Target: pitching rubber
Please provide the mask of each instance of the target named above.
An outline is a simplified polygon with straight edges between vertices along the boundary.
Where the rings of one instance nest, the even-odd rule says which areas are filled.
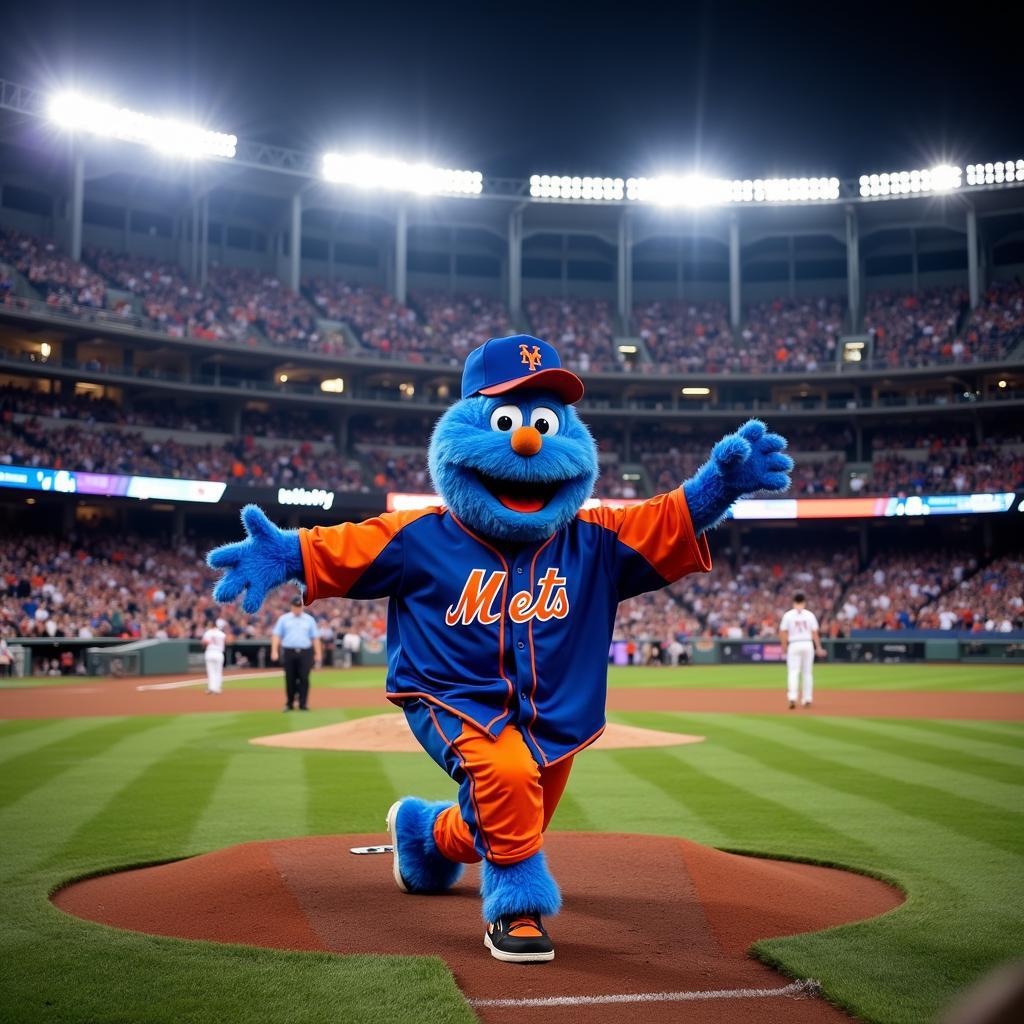
[[[402,878],[399,865],[400,856],[396,824],[397,814],[402,802],[398,800],[391,805],[386,817],[386,827],[392,841],[393,850],[392,871],[395,882],[400,891],[407,894],[410,890]]]

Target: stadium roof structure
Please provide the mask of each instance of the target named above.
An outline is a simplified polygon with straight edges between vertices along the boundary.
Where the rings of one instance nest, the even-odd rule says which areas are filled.
[[[1020,155],[1003,154],[1011,159],[969,164],[964,168],[944,163],[931,168],[898,170],[870,169],[855,179],[843,180],[828,175],[753,179],[728,179],[690,174],[624,178],[537,173],[527,178],[496,177],[477,172],[448,172],[477,177],[479,185],[467,189],[422,188],[422,192],[439,192],[464,198],[515,202],[633,206],[639,203],[688,208],[753,204],[787,205],[864,203],[954,193],[969,194],[1024,187],[1024,149]],[[231,137],[230,152],[205,152],[202,162],[232,168],[235,180],[247,171],[254,176],[244,184],[250,189],[283,196],[316,183],[346,181],[345,175],[330,174],[329,165],[344,158]],[[0,112],[53,124],[58,118],[66,128],[85,130],[84,122],[76,125],[74,117],[55,118],[54,104],[75,105],[67,94],[53,95],[34,88],[0,79]],[[421,189],[403,186],[398,175],[385,175],[381,166],[389,161],[363,156],[363,174],[347,178],[358,186],[415,192]],[[92,120],[122,114],[153,121],[146,116],[110,106],[92,116]],[[133,141],[155,143],[155,132],[143,139],[136,136]],[[6,137],[12,124],[10,117],[0,128]],[[70,96],[80,104],[98,106],[93,101]]]
[[[981,292],[979,220],[985,219],[988,244],[1024,241],[1024,155],[996,163],[867,174],[845,182],[829,177],[734,181],[688,176],[622,179],[536,175],[524,180],[405,165],[412,191],[402,189],[402,168],[387,167],[367,157],[343,183],[326,179],[323,155],[229,137],[233,151],[188,160],[169,156],[165,147],[138,144],[138,136],[95,121],[154,121],[142,114],[109,107],[71,132],[55,123],[52,94],[0,79],[0,162],[10,183],[22,182],[67,199],[68,250],[75,259],[81,252],[83,192],[102,202],[134,200],[172,213],[182,237],[192,239],[192,264],[204,281],[210,216],[246,221],[276,236],[285,282],[298,289],[302,246],[290,244],[318,225],[329,232],[343,219],[369,225],[390,252],[391,289],[402,302],[406,297],[409,226],[483,232],[491,236],[506,267],[507,304],[513,312],[521,309],[523,241],[545,234],[597,238],[614,264],[618,313],[627,322],[633,303],[634,259],[640,245],[666,248],[682,237],[714,248],[728,270],[730,318],[738,325],[741,315],[741,255],[765,241],[785,237],[792,239],[814,235],[823,241],[823,258],[845,261],[851,321],[860,320],[862,243],[870,237],[907,232],[923,253],[937,232],[946,234],[945,246],[966,248],[969,290],[974,305]],[[429,186],[439,175],[465,191],[437,193]]]

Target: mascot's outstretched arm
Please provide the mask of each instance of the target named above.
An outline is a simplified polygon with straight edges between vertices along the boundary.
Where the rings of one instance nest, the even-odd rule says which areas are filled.
[[[207,562],[211,568],[228,570],[214,588],[214,599],[221,603],[232,602],[244,589],[246,593],[242,604],[244,611],[250,615],[258,612],[268,592],[289,580],[303,581],[303,567],[298,530],[282,530],[272,523],[258,506],[251,504],[242,509],[242,520],[247,536],[246,540],[221,546],[209,552]]]
[[[695,532],[699,534],[719,523],[735,500],[744,495],[761,490],[776,492],[787,490],[790,483],[788,473],[793,467],[793,460],[783,452],[787,441],[780,435],[768,432],[765,424],[758,420],[749,420],[736,433],[724,436],[712,449],[710,459],[688,480],[682,484]]]

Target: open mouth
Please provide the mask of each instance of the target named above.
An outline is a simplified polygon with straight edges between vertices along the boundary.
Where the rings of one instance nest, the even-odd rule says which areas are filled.
[[[538,512],[546,506],[561,486],[561,482],[533,482],[502,480],[478,472],[477,477],[486,489],[505,507],[513,511],[524,513]]]

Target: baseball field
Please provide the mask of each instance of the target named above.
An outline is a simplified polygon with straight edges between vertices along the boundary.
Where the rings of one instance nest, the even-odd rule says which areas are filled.
[[[316,836],[381,834],[386,808],[400,795],[453,798],[455,787],[423,754],[281,749],[250,744],[254,738],[387,712],[379,668],[315,673],[310,713],[281,714],[278,675],[228,679],[223,696],[206,696],[189,680],[115,680],[28,680],[0,687],[0,876],[4,892],[0,938],[0,1020],[36,1022],[470,1021],[476,1014],[443,958],[276,950],[254,936],[252,946],[189,941],[108,927],[64,913],[49,898],[69,881],[134,866],[173,861],[249,842]],[[957,993],[998,964],[1024,954],[1024,669],[994,666],[819,666],[814,709],[787,711],[778,667],[751,666],[675,669],[618,669],[612,672],[609,721],[705,738],[687,746],[588,751],[579,756],[551,829],[556,832],[677,836],[717,849],[838,866],[886,880],[901,889],[906,901],[881,916],[820,932],[757,941],[752,953],[781,973],[776,980],[814,979],[826,1000],[868,1022],[931,1022]],[[371,912],[394,921],[400,950],[402,914],[431,912],[396,891]],[[547,967],[510,967],[502,996],[513,997]],[[615,948],[632,940],[611,918],[591,943]],[[339,873],[358,860],[363,871],[390,872],[390,860],[340,856]],[[699,1004],[687,1004],[676,1019],[700,1019]],[[572,890],[571,870],[558,873],[568,895]],[[565,1020],[555,1007],[534,1019]],[[180,892],[181,914],[189,914],[189,891]],[[671,955],[686,959],[686,934]],[[559,947],[559,958],[572,960],[572,944]],[[637,1011],[623,1004],[621,1020]],[[609,891],[624,880],[607,877]]]

